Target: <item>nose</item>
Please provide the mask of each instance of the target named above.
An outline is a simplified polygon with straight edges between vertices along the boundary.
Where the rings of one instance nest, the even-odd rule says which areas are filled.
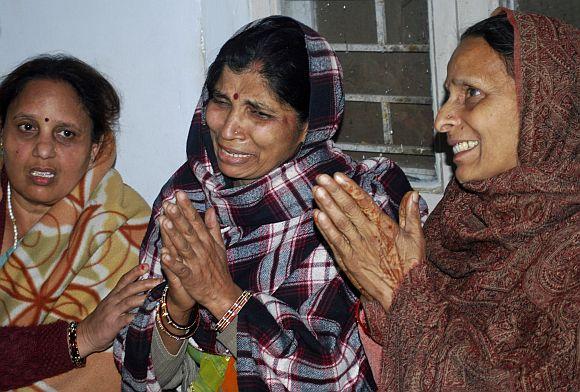
[[[242,120],[237,110],[231,109],[223,125],[220,133],[222,138],[227,140],[242,139],[244,136],[242,125]]]
[[[440,109],[437,114],[434,125],[436,130],[441,133],[446,133],[450,131],[461,123],[461,120],[459,116],[458,109],[449,99]]]
[[[53,158],[55,156],[56,150],[55,142],[51,133],[47,132],[39,132],[33,151],[33,156],[45,159]]]

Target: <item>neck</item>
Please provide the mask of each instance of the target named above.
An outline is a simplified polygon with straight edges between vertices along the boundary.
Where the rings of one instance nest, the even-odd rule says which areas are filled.
[[[233,187],[237,187],[246,185],[256,180],[238,179],[233,179],[232,183]]]
[[[7,200],[7,206],[11,205],[14,216],[14,224],[16,225],[20,239],[24,236],[34,224],[40,220],[43,215],[50,209],[50,206],[35,204],[37,203],[32,203],[20,195],[19,195],[12,187],[10,205]],[[13,221],[7,212],[5,220],[7,226],[12,228]],[[15,237],[14,242],[18,241]]]

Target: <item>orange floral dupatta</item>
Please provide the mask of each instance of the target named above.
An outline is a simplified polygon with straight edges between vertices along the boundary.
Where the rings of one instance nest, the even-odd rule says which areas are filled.
[[[121,176],[113,167],[116,156],[114,139],[103,144],[101,153],[93,168],[89,170],[69,195],[58,202],[27,232],[14,252],[0,271],[0,326],[13,325],[26,326],[48,323],[57,320],[83,320],[111,290],[122,275],[138,263],[139,248],[150,216],[150,207],[133,189],[123,183]],[[4,218],[4,209],[0,214]]]

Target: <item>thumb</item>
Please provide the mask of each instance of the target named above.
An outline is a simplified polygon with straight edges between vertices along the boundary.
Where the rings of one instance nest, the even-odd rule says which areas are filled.
[[[405,194],[401,202],[400,210],[399,215],[399,226],[405,231],[410,234],[420,234],[422,229],[421,228],[421,224],[419,208],[419,196],[418,192],[414,191],[410,191]]]
[[[205,214],[204,219],[205,224],[209,231],[215,243],[223,249],[225,249],[225,245],[224,245],[222,236],[221,235],[221,231],[219,223],[217,219],[217,215],[214,208],[212,207],[207,210]]]

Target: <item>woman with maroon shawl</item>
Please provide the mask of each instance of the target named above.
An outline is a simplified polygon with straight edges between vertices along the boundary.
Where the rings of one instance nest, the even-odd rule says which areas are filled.
[[[579,30],[556,20],[539,15],[506,10],[468,29],[449,63],[446,87],[450,96],[438,114],[435,125],[439,132],[445,132],[454,151],[455,175],[442,200],[425,223],[424,238],[417,213],[416,193],[410,193],[401,204],[399,225],[381,213],[359,187],[340,174],[319,176],[314,194],[321,210],[315,213],[317,224],[331,245],[338,263],[360,289],[369,332],[383,347],[380,389],[391,391],[578,390],[579,366],[580,264],[579,161],[578,74]]]

